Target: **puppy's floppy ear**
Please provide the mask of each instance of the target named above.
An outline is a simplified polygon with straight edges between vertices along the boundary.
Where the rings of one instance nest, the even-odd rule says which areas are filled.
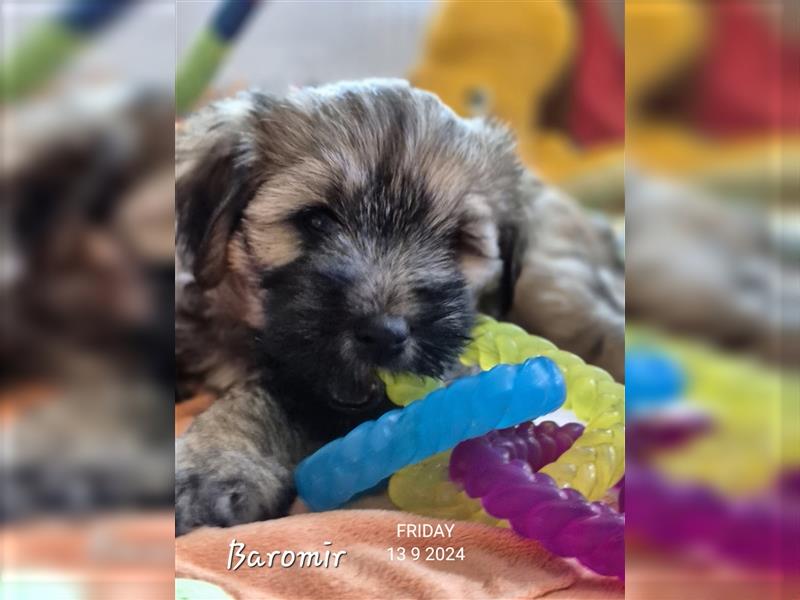
[[[247,95],[212,105],[190,118],[176,133],[176,208],[178,223],[176,235],[178,244],[187,257],[196,281],[203,288],[213,288],[223,279],[226,266],[228,241],[244,209],[258,187],[251,170],[251,151],[246,143],[246,132],[252,118],[251,102]]]
[[[505,316],[512,306],[516,284],[522,270],[522,264],[526,237],[523,222],[508,222],[499,225],[499,231],[498,242],[500,255],[502,262],[502,270],[499,288],[499,310],[501,315]]]

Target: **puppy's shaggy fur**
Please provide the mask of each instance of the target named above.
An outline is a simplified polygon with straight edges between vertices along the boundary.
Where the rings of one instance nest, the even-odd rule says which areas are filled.
[[[179,439],[176,451],[176,525],[178,534],[204,524],[227,525],[284,514],[293,496],[291,472],[297,461],[316,447],[390,408],[375,372],[379,368],[447,377],[456,373],[458,355],[468,337],[476,308],[503,317],[518,299],[514,284],[524,280],[532,295],[547,292],[540,305],[558,304],[553,313],[569,315],[569,337],[583,321],[589,325],[587,349],[596,359],[622,341],[620,304],[593,265],[592,243],[605,250],[607,241],[586,218],[525,173],[515,155],[512,140],[504,129],[481,120],[461,120],[434,96],[395,81],[368,81],[297,91],[282,99],[252,92],[211,106],[189,120],[177,134],[177,248],[180,273],[176,281],[176,347],[180,380],[190,391],[197,383],[224,395]],[[561,305],[553,271],[529,261],[549,289],[539,290],[526,274],[525,259],[536,246],[534,220],[548,227],[548,214],[557,225],[567,220],[574,239],[543,247],[570,262],[585,258],[572,247],[577,244],[590,254],[585,271],[577,274],[587,292]],[[610,306],[611,320],[588,306],[597,302]],[[606,251],[598,260],[614,272],[615,260]]]

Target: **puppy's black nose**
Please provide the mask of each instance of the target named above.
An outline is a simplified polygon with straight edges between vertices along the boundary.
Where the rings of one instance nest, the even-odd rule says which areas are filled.
[[[409,337],[409,327],[405,319],[401,317],[384,315],[378,315],[363,319],[356,328],[355,336],[358,342],[370,351],[385,356],[397,355],[402,351]]]

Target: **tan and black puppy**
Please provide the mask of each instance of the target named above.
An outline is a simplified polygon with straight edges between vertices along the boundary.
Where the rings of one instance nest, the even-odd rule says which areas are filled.
[[[564,202],[525,174],[514,153],[512,139],[504,129],[481,120],[462,120],[432,95],[409,87],[405,82],[376,80],[295,91],[284,99],[252,92],[211,106],[185,122],[177,137],[177,248],[180,273],[176,281],[176,343],[179,383],[190,389],[199,384],[223,395],[178,441],[176,451],[176,527],[179,534],[205,524],[225,526],[284,514],[293,498],[292,470],[298,461],[316,447],[391,408],[375,370],[379,368],[445,377],[454,375],[477,309],[505,317],[517,297],[514,284],[524,280],[531,294],[543,293],[558,304],[559,286],[542,275],[549,289],[539,290],[526,279],[525,258],[536,246],[534,218],[548,227],[545,213],[555,215],[553,223],[564,227]],[[570,330],[587,322],[588,349],[600,356],[622,343],[622,319],[617,300],[612,301],[613,319],[593,315],[593,302],[608,303],[604,280],[591,265],[574,288],[582,288],[586,299],[566,298],[557,310],[570,314]],[[546,249],[576,261],[574,246],[607,248],[602,234],[577,210],[568,222],[573,239]],[[598,258],[616,270],[615,260]]]

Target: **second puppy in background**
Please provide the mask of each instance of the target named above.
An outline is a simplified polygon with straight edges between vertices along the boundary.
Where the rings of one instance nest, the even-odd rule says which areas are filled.
[[[397,81],[376,80],[295,91],[283,99],[252,92],[211,106],[192,117],[180,128],[176,142],[177,208],[176,346],[179,384],[186,393],[201,387],[222,395],[178,441],[176,449],[176,531],[180,534],[202,525],[226,526],[285,514],[294,496],[292,472],[297,462],[320,445],[391,408],[376,369],[449,377],[459,372],[457,358],[468,337],[476,310],[514,320],[620,375],[622,369],[624,317],[621,264],[611,236],[570,201],[542,185],[519,164],[509,132],[482,119],[462,120],[432,95]]]

